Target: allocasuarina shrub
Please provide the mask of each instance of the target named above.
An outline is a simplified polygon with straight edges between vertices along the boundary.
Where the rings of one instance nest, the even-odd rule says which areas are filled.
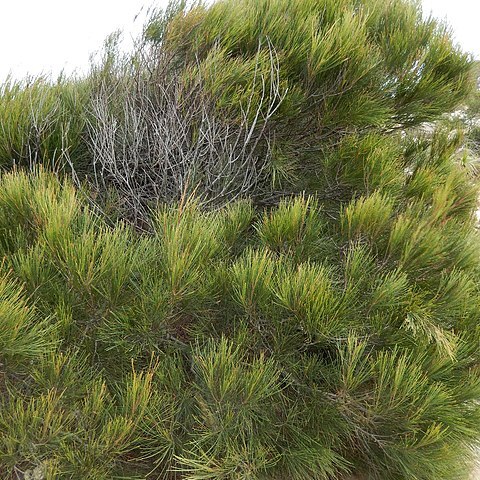
[[[249,162],[269,152],[262,166],[261,196],[245,190],[223,208],[209,209],[185,189],[177,203],[159,205],[151,214],[148,234],[100,213],[69,183],[41,170],[5,172],[0,179],[0,433],[0,477],[29,479],[348,480],[467,480],[480,436],[480,242],[475,223],[478,193],[468,159],[459,157],[460,132],[440,129],[429,135],[409,129],[452,109],[469,91],[470,60],[453,47],[447,34],[431,20],[423,21],[416,6],[404,1],[222,1],[207,7],[179,10],[151,24],[147,32],[161,66],[168,64],[172,82],[158,91],[175,93],[169,116],[158,111],[162,126],[174,124],[192,105],[181,102],[185,91],[208,106],[179,137],[186,141],[164,161],[175,172],[177,159],[194,158],[196,185],[202,185],[202,164],[211,167],[215,146],[237,158],[239,143],[218,145],[208,136],[208,157],[202,149],[180,149],[203,141],[213,110],[227,138],[256,139]],[[95,94],[86,132],[101,143],[97,122],[117,118],[127,128],[139,99],[149,105],[142,129],[155,124],[151,84],[143,78],[141,95],[111,100],[109,114]],[[143,131],[146,144],[136,149],[132,164],[125,153],[117,169],[115,156],[94,172],[98,176],[137,169],[145,146],[162,143]],[[253,123],[256,127],[245,137],[230,133]],[[123,141],[114,133],[111,138],[126,149],[136,136]],[[122,191],[121,177],[104,184]],[[248,168],[231,182],[248,181]],[[104,75],[101,94],[111,91]],[[127,91],[130,80],[124,79],[120,91]]]
[[[340,185],[332,185],[332,170],[322,159],[347,136],[375,132],[392,133],[436,119],[440,115],[453,109],[471,88],[471,59],[452,44],[447,28],[432,19],[424,19],[417,3],[401,0],[223,0],[208,6],[201,5],[181,10],[175,15],[152,22],[145,33],[164,55],[157,55],[173,69],[178,68],[186,83],[201,78],[204,90],[216,99],[217,105],[221,110],[237,117],[239,122],[254,118],[267,125],[263,140],[269,147],[271,178],[279,188],[315,188],[322,193],[326,187],[338,194],[344,193]],[[330,181],[326,184],[325,174]]]

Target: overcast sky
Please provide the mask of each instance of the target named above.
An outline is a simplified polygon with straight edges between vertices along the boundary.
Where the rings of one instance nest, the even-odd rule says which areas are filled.
[[[17,78],[23,78],[27,73],[36,74],[52,72],[55,76],[63,69],[69,73],[76,69],[81,72],[87,70],[90,54],[100,48],[106,36],[117,29],[125,30],[126,41],[140,29],[142,20],[133,20],[147,0],[3,0],[0,15],[0,81],[10,72]],[[424,10],[448,21],[452,27],[457,41],[467,50],[472,52],[480,59],[480,0],[423,0]],[[155,5],[160,6],[165,5],[166,0],[156,0]]]

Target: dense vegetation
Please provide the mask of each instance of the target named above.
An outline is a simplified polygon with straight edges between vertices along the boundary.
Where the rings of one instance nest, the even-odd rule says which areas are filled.
[[[0,477],[8,479],[73,479],[306,480],[467,480],[480,436],[480,242],[475,224],[478,194],[475,173],[478,97],[473,94],[472,60],[454,46],[445,27],[423,17],[417,5],[404,0],[221,0],[211,6],[175,4],[150,19],[136,52],[123,58],[115,48],[115,36],[108,41],[103,60],[84,78],[6,82],[0,91],[0,248],[3,260],[0,266]],[[460,122],[448,114],[470,102]]]

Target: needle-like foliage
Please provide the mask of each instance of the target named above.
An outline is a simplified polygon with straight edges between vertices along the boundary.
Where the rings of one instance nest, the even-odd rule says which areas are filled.
[[[110,226],[92,212],[75,190],[45,172],[4,174],[0,182],[0,203],[4,276],[1,283],[2,391],[0,461],[2,476],[41,474],[46,478],[151,478],[220,479],[266,478],[325,479],[336,478],[401,479],[465,478],[478,437],[480,382],[478,363],[479,239],[464,208],[454,208],[443,193],[413,197],[408,185],[423,171],[405,169],[395,205],[380,189],[350,201],[333,220],[313,197],[296,197],[262,213],[243,201],[214,212],[203,211],[193,200],[159,210],[152,222],[156,227],[152,234],[140,234],[125,225]],[[445,189],[455,187],[447,180],[465,168],[444,159],[440,171]],[[425,152],[409,153],[409,161],[421,163]],[[469,199],[471,216],[475,203]]]
[[[422,16],[417,3],[402,0],[222,0],[212,4],[175,3],[149,23],[141,48],[127,61],[117,58],[112,37],[103,64],[82,81],[7,83],[0,91],[0,165],[6,169],[13,163],[31,166],[0,172],[0,478],[31,480],[164,480],[468,480],[480,441],[480,244],[476,216],[478,193],[474,165],[458,122],[444,118],[438,126],[431,123],[469,98],[471,60],[454,46],[445,27]],[[47,170],[60,162],[74,172],[73,181]]]

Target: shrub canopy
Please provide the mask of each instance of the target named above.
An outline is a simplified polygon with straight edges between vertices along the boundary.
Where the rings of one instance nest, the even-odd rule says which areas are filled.
[[[206,88],[216,99],[220,108],[236,112],[241,118],[247,110],[254,116],[258,110],[248,108],[251,103],[258,105],[270,130],[269,140],[276,146],[271,160],[273,170],[277,169],[277,178],[288,178],[294,183],[298,175],[309,180],[316,174],[321,177],[323,172],[322,153],[348,134],[400,130],[436,119],[440,115],[451,110],[462,100],[472,87],[471,59],[453,44],[447,28],[432,18],[424,19],[417,3],[401,0],[301,0],[221,0],[209,6],[202,5],[182,10],[162,28],[150,28],[150,38],[160,43],[162,50],[172,51],[171,57],[186,71],[184,75],[201,76]],[[270,115],[261,107],[268,106],[278,92],[280,99],[279,109]]]
[[[454,46],[445,28],[431,19],[423,20],[417,4],[404,1],[225,0],[206,6],[175,5],[148,24],[144,49],[125,62],[109,50],[104,63],[86,79],[53,85],[41,82],[22,87],[10,84],[2,88],[0,146],[1,165],[50,159],[75,169],[77,184],[39,167],[2,173],[0,177],[0,451],[0,477],[46,479],[325,480],[465,480],[469,476],[480,434],[480,359],[479,355],[480,247],[475,216],[478,194],[474,166],[465,151],[463,133],[455,123],[424,126],[466,99],[470,86],[470,59]]]
[[[419,166],[404,184],[396,198],[381,188],[345,203],[334,221],[314,197],[296,197],[262,213],[247,202],[234,203],[217,212],[204,212],[192,202],[162,209],[153,217],[154,233],[140,235],[123,224],[110,228],[85,205],[73,188],[44,173],[3,175],[0,187],[0,230],[3,256],[1,291],[2,398],[0,454],[2,475],[40,468],[53,478],[141,478],[153,469],[153,478],[164,478],[169,470],[180,478],[348,478],[349,471],[359,478],[461,478],[468,469],[468,447],[478,440],[480,377],[478,369],[478,236],[473,228],[474,190],[468,190],[462,167],[421,150],[415,153]],[[438,179],[438,187],[416,196],[425,177]]]

